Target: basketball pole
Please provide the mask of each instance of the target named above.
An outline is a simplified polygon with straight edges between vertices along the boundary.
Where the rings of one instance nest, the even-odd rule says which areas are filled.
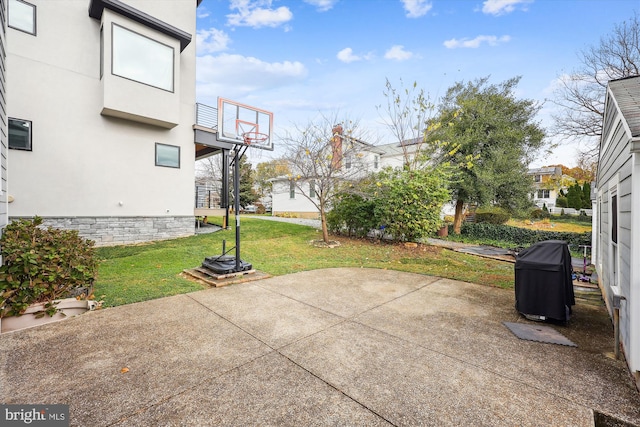
[[[239,212],[240,208],[239,194],[240,176],[240,164],[239,166],[240,156],[239,154],[240,150],[237,144],[234,150],[234,209],[236,226],[235,229],[235,272],[241,272],[240,247],[240,216]]]

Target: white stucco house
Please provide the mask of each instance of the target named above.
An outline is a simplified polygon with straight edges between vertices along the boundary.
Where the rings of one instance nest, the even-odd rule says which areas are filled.
[[[640,161],[640,75],[609,82],[606,94],[602,136],[600,142],[598,169],[595,193],[595,211],[593,217],[593,263],[596,267],[600,284],[607,307],[614,320],[619,317],[619,333],[621,347],[631,372],[640,387]]]
[[[201,0],[150,1],[146,0],[8,0],[6,46],[3,32],[0,42],[6,48],[8,137],[1,130],[2,144],[8,144],[8,188],[4,176],[6,157],[2,156],[3,174],[0,219],[5,215],[3,200],[12,200],[8,205],[9,218],[41,216],[47,225],[78,230],[99,245],[140,242],[194,234],[194,171],[196,158],[216,150],[203,150],[211,132],[199,130],[195,124],[196,9]]]

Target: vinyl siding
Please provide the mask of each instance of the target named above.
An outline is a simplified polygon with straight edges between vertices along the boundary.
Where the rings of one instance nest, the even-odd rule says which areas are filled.
[[[6,0],[0,0],[0,83],[0,181],[0,230],[7,225],[8,217],[8,205],[7,201],[8,195],[7,170],[8,137],[7,130],[6,86],[6,4]]]
[[[602,271],[599,271],[599,276],[604,288],[608,309],[612,312],[613,306],[611,286],[615,285],[613,281],[612,263],[617,261],[612,258],[610,212],[610,192],[617,183],[618,227],[618,282],[623,296],[629,297],[631,293],[631,229],[632,183],[631,179],[633,168],[630,147],[631,136],[624,125],[622,116],[611,97],[611,92],[608,93],[607,105],[606,109],[607,115],[604,120],[604,130],[610,130],[602,138],[597,180],[602,202],[601,209],[602,214],[599,220],[599,230],[602,253]],[[628,304],[622,304],[620,312],[620,324],[621,340],[625,349],[631,349],[631,315]]]

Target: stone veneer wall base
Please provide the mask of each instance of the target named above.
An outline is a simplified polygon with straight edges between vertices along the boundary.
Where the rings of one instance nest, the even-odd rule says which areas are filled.
[[[149,216],[121,217],[82,217],[43,217],[43,225],[55,228],[73,230],[78,230],[81,237],[95,241],[96,246],[106,246],[141,243],[189,236],[195,234],[195,216],[171,216],[153,217]],[[9,217],[10,222],[21,217]]]

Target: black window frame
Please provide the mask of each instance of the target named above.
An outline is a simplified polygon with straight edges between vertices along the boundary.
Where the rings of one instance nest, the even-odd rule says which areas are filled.
[[[33,151],[33,125],[32,121],[23,119],[9,117],[7,120],[7,130],[8,134],[7,141],[7,145],[9,149],[24,151]],[[10,131],[12,121],[17,121],[25,123],[29,123],[29,144],[28,148],[12,146],[11,143],[11,129]]]
[[[181,161],[181,153],[180,146],[173,145],[169,144],[160,143],[156,142],[155,145],[155,166],[161,167],[165,167],[175,169],[180,169]],[[177,166],[165,164],[160,164],[158,161],[158,146],[177,148],[177,152],[178,156]]]
[[[291,199],[295,199],[296,190],[295,186],[295,182],[292,178],[289,182],[289,198]]]
[[[7,26],[18,31],[35,36],[37,36],[37,6],[26,1],[22,0],[8,0],[7,9]],[[10,6],[12,1],[22,3],[26,5],[31,6],[33,11],[33,32],[27,31],[21,28],[10,25]]]
[[[171,93],[175,93],[176,89],[176,55],[175,48],[172,46],[155,39],[152,37],[133,30],[121,24],[112,21],[111,26],[110,54],[111,60],[111,69],[110,71],[111,75],[118,77],[167,92]],[[135,79],[135,78],[114,72],[114,53],[115,51],[114,32],[115,27],[119,28],[163,46],[170,48],[172,52],[172,74],[171,89],[167,89],[150,83]]]

